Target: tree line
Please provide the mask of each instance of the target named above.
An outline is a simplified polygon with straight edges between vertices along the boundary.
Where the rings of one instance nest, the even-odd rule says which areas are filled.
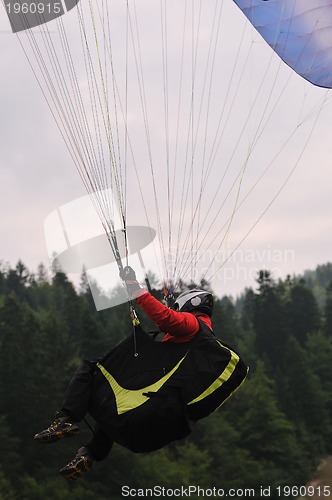
[[[305,485],[321,459],[332,451],[332,280],[331,265],[320,266],[316,275],[312,273],[306,279],[295,277],[274,281],[268,271],[261,271],[257,278],[257,287],[248,289],[236,301],[228,296],[216,299],[213,323],[216,336],[240,352],[250,368],[248,379],[240,390],[220,409],[199,423],[190,437],[151,454],[134,454],[116,444],[106,461],[94,465],[91,471],[77,483],[71,484],[59,476],[58,470],[70,460],[89,437],[91,430],[82,422],[80,437],[51,445],[41,445],[34,442],[33,436],[51,423],[70,379],[82,359],[95,359],[107,352],[130,333],[131,325],[127,304],[96,312],[88,284],[82,275],[81,287],[75,288],[66,275],[57,269],[50,277],[42,265],[34,275],[20,261],[15,268],[1,265],[0,273],[0,499],[102,500],[123,498],[122,487],[131,488],[139,494],[140,489],[160,486],[170,489],[196,485],[200,487],[239,491],[251,488],[259,499],[261,488],[270,488],[270,498],[281,498],[276,487]],[[146,328],[151,327],[146,318],[138,311]],[[153,293],[159,298],[163,297],[157,286]]]

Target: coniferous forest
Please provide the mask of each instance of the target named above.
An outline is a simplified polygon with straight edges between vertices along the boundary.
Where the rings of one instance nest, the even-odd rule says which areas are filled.
[[[52,422],[70,378],[82,360],[99,358],[130,333],[131,326],[127,304],[97,312],[84,276],[78,290],[60,270],[49,276],[42,265],[34,275],[20,261],[14,269],[2,264],[0,275],[0,499],[65,500],[176,497],[207,498],[220,496],[221,491],[233,498],[296,498],[297,488],[306,484],[322,458],[332,452],[332,264],[326,264],[303,276],[275,282],[267,271],[261,271],[257,277],[257,287],[246,290],[236,301],[226,296],[215,301],[213,324],[216,335],[239,351],[250,368],[248,379],[240,390],[216,412],[200,422],[189,438],[150,454],[134,454],[115,444],[106,461],[93,464],[92,470],[77,482],[69,483],[58,474],[59,469],[73,458],[78,448],[88,440],[91,430],[82,422],[80,436],[49,445],[34,443],[33,436]],[[330,496],[321,491],[320,498]]]

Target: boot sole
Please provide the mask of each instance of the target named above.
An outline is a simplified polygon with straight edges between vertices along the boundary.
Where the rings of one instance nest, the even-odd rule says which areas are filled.
[[[66,433],[62,432],[51,434],[49,434],[39,438],[37,434],[34,438],[35,442],[39,442],[45,444],[50,444],[58,441],[64,438],[67,438],[74,437],[80,434],[80,432],[79,428],[75,428],[77,429],[72,429],[67,431]]]
[[[92,463],[87,460],[79,460],[77,464],[76,465],[68,466],[63,467],[59,472],[61,476],[68,480],[75,480],[79,479],[92,468]]]

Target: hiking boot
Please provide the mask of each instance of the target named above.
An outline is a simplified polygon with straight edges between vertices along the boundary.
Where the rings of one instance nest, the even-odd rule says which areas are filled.
[[[80,478],[87,472],[91,469],[93,462],[93,458],[91,454],[87,448],[83,446],[77,452],[75,458],[62,468],[59,472],[63,477],[69,480],[76,480]]]
[[[34,440],[43,443],[52,443],[57,441],[65,437],[69,437],[79,435],[80,431],[79,427],[68,417],[59,417],[46,429],[39,433],[34,436]]]

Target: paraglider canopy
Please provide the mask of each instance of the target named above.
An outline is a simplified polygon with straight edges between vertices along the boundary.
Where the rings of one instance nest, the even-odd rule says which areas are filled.
[[[253,25],[272,48],[291,68],[304,78],[315,85],[328,88],[332,88],[332,74],[331,70],[332,58],[332,0],[234,0]]]

